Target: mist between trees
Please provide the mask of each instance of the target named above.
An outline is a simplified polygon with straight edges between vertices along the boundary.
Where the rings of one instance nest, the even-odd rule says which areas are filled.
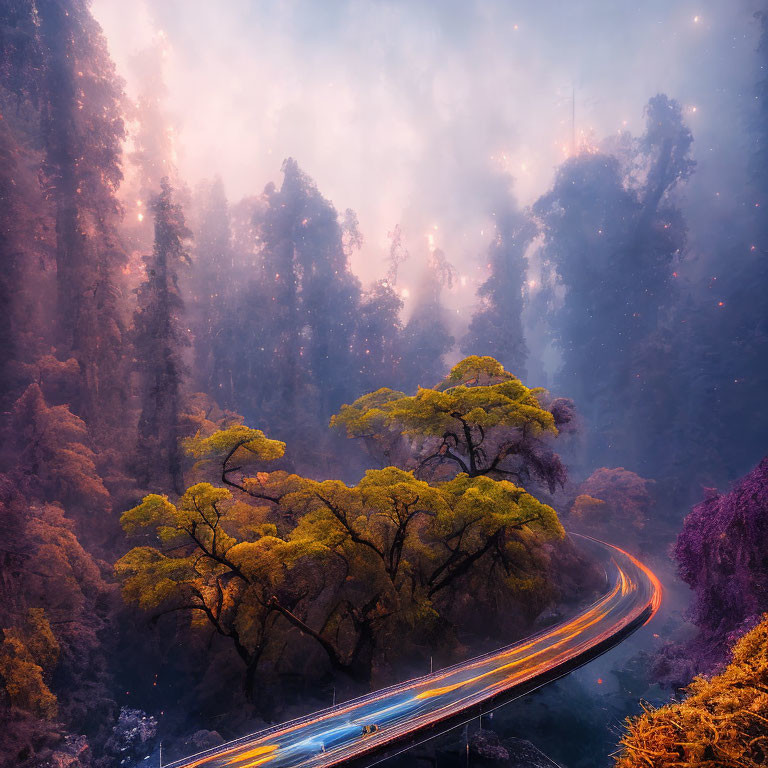
[[[752,175],[749,184],[721,192],[733,201],[716,237],[693,253],[688,244],[707,214],[687,219],[681,200],[696,179],[695,139],[674,96],[649,93],[644,130],[577,147],[533,206],[520,208],[509,190],[495,201],[493,233],[476,248],[488,267],[470,316],[455,320],[451,244],[432,235],[422,251],[409,253],[396,221],[381,260],[382,278],[364,286],[349,264],[364,240],[354,210],[337,211],[293,157],[284,160],[281,178],[239,201],[229,201],[213,163],[209,180],[192,190],[178,174],[161,106],[163,84],[150,76],[137,103],[128,102],[99,28],[83,0],[5,2],[0,10],[0,401],[2,405],[0,603],[3,746],[5,764],[37,765],[63,749],[81,751],[82,764],[106,766],[125,750],[131,707],[168,712],[167,730],[182,735],[222,717],[222,691],[244,708],[229,725],[235,731],[247,718],[277,716],[311,688],[342,679],[350,691],[396,679],[435,653],[445,662],[534,628],[543,615],[590,595],[600,580],[567,539],[561,522],[647,548],[671,541],[703,488],[731,484],[762,458],[768,426],[768,223],[768,86],[764,71],[754,72],[755,107],[743,118]],[[731,503],[710,494],[696,510],[751,559],[737,568],[743,607],[718,605],[701,572],[718,569],[688,520],[676,548],[684,579],[696,590],[695,621],[708,645],[685,670],[672,650],[660,658],[660,673],[677,686],[724,661],[734,631],[754,626],[766,600],[743,587],[761,567],[746,538],[759,524],[731,525]],[[399,268],[409,259],[422,273],[406,316]],[[147,717],[132,732],[134,756],[155,737]],[[766,65],[768,26],[761,15],[760,60]],[[742,482],[763,488],[764,465]]]

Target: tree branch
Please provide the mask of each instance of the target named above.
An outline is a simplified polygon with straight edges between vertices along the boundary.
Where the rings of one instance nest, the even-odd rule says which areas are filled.
[[[272,608],[280,613],[294,626],[302,632],[316,640],[323,648],[326,652],[333,667],[342,671],[347,671],[347,667],[340,658],[335,648],[317,632],[310,627],[294,614],[280,603],[276,596],[272,596],[268,604],[270,608]]]

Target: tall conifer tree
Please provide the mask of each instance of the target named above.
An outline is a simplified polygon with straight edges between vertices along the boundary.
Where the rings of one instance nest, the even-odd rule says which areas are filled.
[[[190,236],[181,207],[172,201],[173,192],[167,179],[162,179],[160,192],[152,202],[155,224],[155,241],[153,251],[146,259],[146,278],[138,290],[138,308],[135,315],[134,340],[137,366],[141,382],[141,413],[138,426],[139,438],[136,463],[137,476],[144,487],[157,483],[181,493],[181,456],[178,443],[184,369],[181,349],[189,343],[187,332],[182,323],[183,301],[179,291],[179,268],[190,262],[185,243]]]

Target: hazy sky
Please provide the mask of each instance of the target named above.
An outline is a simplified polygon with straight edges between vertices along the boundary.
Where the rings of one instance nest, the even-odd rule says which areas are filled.
[[[219,172],[232,200],[261,191],[266,182],[280,179],[281,160],[292,155],[340,210],[355,208],[367,243],[352,265],[365,279],[383,275],[388,230],[401,223],[412,257],[403,281],[411,281],[426,251],[429,230],[465,279],[467,301],[474,282],[483,277],[484,260],[478,259],[490,240],[492,212],[509,201],[509,188],[524,206],[546,190],[571,141],[573,92],[577,135],[598,140],[621,129],[642,132],[643,105],[660,90],[683,103],[695,140],[700,175],[741,172],[727,153],[741,119],[737,113],[754,79],[753,53],[757,37],[753,0],[503,0],[480,2],[457,0],[269,2],[186,0],[94,0],[93,11],[107,33],[110,49],[130,94],[137,92],[130,59],[164,36],[168,112],[178,132],[178,165],[189,184]]]

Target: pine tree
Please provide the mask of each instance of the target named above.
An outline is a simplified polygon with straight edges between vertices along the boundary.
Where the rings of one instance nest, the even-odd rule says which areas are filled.
[[[46,202],[37,182],[37,172],[40,160],[39,153],[29,148],[28,126],[17,123],[12,126],[13,113],[0,121],[0,308],[0,358],[0,410],[7,411],[25,382],[21,374],[21,368],[45,350],[44,329],[47,324],[44,309],[50,297],[52,282],[48,276],[51,272],[51,238],[45,234],[53,229],[51,209]]]
[[[210,393],[222,406],[233,407],[235,395],[233,391],[233,370],[238,364],[239,355],[234,354],[238,343],[232,332],[233,299],[237,292],[236,286],[240,281],[240,275],[235,273],[235,269],[229,208],[221,178],[217,177],[202,190],[202,208],[195,238],[195,257],[191,268],[188,304],[193,338],[194,354],[193,377],[195,387],[200,391]]]
[[[416,298],[417,302],[405,327],[402,337],[401,387],[407,391],[413,390],[420,386],[428,387],[436,385],[442,378],[446,367],[444,357],[454,345],[455,340],[449,330],[447,312],[441,301],[443,287],[451,287],[454,277],[454,270],[440,249],[432,247],[427,267],[422,276],[420,289]]]
[[[181,207],[172,200],[173,193],[168,180],[161,181],[161,192],[151,202],[155,220],[155,240],[153,252],[146,257],[146,278],[138,290],[138,307],[134,320],[134,338],[136,362],[141,382],[141,413],[138,426],[138,442],[136,454],[136,470],[139,481],[145,487],[159,484],[181,492],[182,470],[179,444],[184,367],[182,359],[182,348],[189,343],[187,331],[182,324],[183,301],[179,291],[178,268],[190,262],[185,242],[190,236]]]
[[[566,293],[553,321],[554,334],[564,360],[558,383],[562,390],[572,395],[580,412],[586,416],[590,432],[590,451],[592,460],[625,464],[637,468],[638,457],[653,457],[662,429],[674,430],[673,401],[658,403],[658,388],[645,375],[669,368],[671,347],[664,326],[663,308],[670,304],[674,264],[685,244],[686,226],[670,195],[677,184],[688,178],[694,165],[688,157],[693,136],[683,122],[679,104],[660,94],[650,100],[646,110],[647,126],[645,135],[637,142],[635,162],[642,172],[635,178],[616,156],[584,153],[565,162],[558,173],[553,189],[533,206],[544,232],[544,262],[553,268]],[[644,474],[656,475],[654,471],[641,467]]]
[[[356,363],[359,380],[358,389],[362,392],[370,392],[383,386],[395,387],[399,375],[401,346],[402,326],[399,316],[403,303],[389,282],[382,280],[375,283],[362,296],[357,312],[356,328],[352,350]]]
[[[309,177],[300,170],[294,160],[288,159],[283,166],[284,180],[281,192],[288,209],[292,214],[291,231],[294,254],[294,274],[299,278],[300,294],[300,316],[306,336],[302,351],[313,382],[317,389],[319,410],[324,421],[345,401],[355,394],[353,383],[347,372],[352,368],[351,342],[355,328],[355,316],[360,293],[359,282],[349,269],[349,255],[344,243],[345,230],[333,205],[321,195]],[[353,238],[358,235],[353,225]],[[348,211],[346,221],[351,218]]]
[[[73,355],[80,365],[84,382],[85,397],[81,410],[94,428],[119,423],[123,418],[126,393],[125,356],[121,310],[121,269],[126,260],[117,233],[120,210],[114,194],[122,176],[120,166],[121,143],[124,133],[120,109],[121,90],[100,29],[83,0],[41,0],[36,5],[35,19],[41,78],[39,86],[41,129],[45,155],[44,170],[56,211],[56,256],[58,295],[58,350],[61,356]]]
[[[462,351],[468,355],[489,355],[500,361],[504,367],[520,376],[525,376],[528,351],[524,335],[522,319],[525,296],[525,281],[527,266],[525,251],[536,233],[535,225],[523,214],[512,211],[498,218],[496,238],[487,251],[490,268],[490,275],[478,290],[480,305],[471,320],[468,332],[462,342]]]
[[[299,424],[325,422],[337,407],[355,396],[357,379],[349,374],[355,364],[352,351],[360,291],[359,283],[349,269],[348,254],[351,218],[346,214],[347,229],[343,228],[336,210],[290,157],[283,165],[284,180],[279,190],[272,184],[267,186],[260,206],[255,209],[255,236],[258,240],[259,279],[244,277],[246,284],[238,302],[240,321],[237,335],[245,340],[241,345],[241,367],[252,372],[244,389],[238,392],[237,410],[282,436],[285,429],[295,430]]]

